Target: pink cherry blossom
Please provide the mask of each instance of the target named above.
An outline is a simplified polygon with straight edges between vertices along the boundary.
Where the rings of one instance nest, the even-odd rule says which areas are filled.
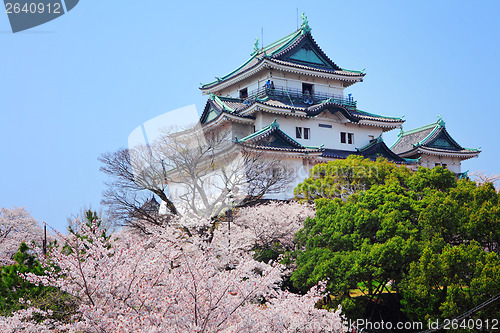
[[[28,332],[33,329],[78,332],[335,332],[346,331],[340,311],[329,311],[315,308],[315,304],[322,298],[322,286],[313,289],[306,295],[293,294],[280,289],[284,267],[276,263],[267,264],[255,261],[251,252],[233,250],[227,247],[229,234],[221,232],[209,242],[204,237],[186,233],[184,228],[168,227],[150,228],[148,237],[123,230],[107,238],[102,237],[96,226],[79,224],[79,235],[58,235],[66,244],[65,248],[53,248],[43,262],[47,267],[47,275],[42,277],[27,273],[25,278],[34,283],[54,286],[80,299],[80,305],[71,323],[56,323],[47,321],[35,324],[31,318],[35,309],[17,313],[7,318],[0,318],[0,327],[3,333],[23,328]],[[276,230],[259,231],[257,226],[285,225],[283,227],[294,225],[308,214],[310,208],[290,207],[288,211],[296,213],[298,217],[276,219],[287,210],[284,206],[267,206],[252,208],[263,212],[253,226],[250,215],[243,213],[235,219],[235,228],[250,229],[245,231],[249,238],[248,242],[259,242],[261,237],[291,243],[291,238],[276,234]],[[50,263],[55,263],[62,269],[59,273],[50,268]]]

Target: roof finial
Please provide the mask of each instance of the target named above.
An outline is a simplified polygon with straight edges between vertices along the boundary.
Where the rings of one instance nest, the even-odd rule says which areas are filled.
[[[438,114],[438,120],[437,124],[442,127],[446,126],[445,125],[445,123],[441,116],[441,115]]]
[[[253,55],[254,55],[258,53],[259,51],[259,38],[256,38],[254,45],[254,49],[252,53],[250,54]]]
[[[398,133],[398,137],[403,135],[404,134],[403,125],[400,125],[399,130],[400,128],[400,132]]]
[[[302,32],[302,34],[304,34],[311,31],[311,29],[308,23],[307,17],[303,11],[301,17],[303,21],[301,26]]]

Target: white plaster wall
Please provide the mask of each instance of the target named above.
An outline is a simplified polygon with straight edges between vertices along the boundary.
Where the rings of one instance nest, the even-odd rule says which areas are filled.
[[[302,89],[302,83],[314,84],[314,89],[316,92],[329,93],[329,94],[342,95],[344,89],[342,81],[313,77],[291,73],[281,72],[277,72],[275,71],[271,73],[273,78],[285,79],[287,84],[282,86],[298,89]],[[276,86],[276,80],[275,83]]]
[[[255,127],[256,131],[262,130],[261,129],[264,127],[270,124],[270,122],[268,122],[265,124],[263,122],[263,115],[261,112],[257,112],[255,115],[256,118],[255,123]],[[266,120],[267,121],[267,117]]]
[[[259,73],[239,82],[220,91],[219,95],[226,97],[239,98],[239,91],[242,89],[247,88],[249,94],[260,87],[263,87],[269,76],[269,72],[263,71]]]
[[[262,113],[257,119],[259,120],[257,130],[270,124],[276,117],[281,130],[295,140],[304,145],[311,146],[317,146],[324,145],[324,148],[347,150],[354,151],[358,148],[361,148],[369,143],[369,134],[376,138],[382,134],[382,129],[370,126],[360,125],[349,123],[344,124],[336,122],[333,117],[321,118],[316,117],[310,119],[291,116],[283,116],[266,113]],[[296,127],[305,127],[311,129],[311,137],[309,140],[296,138]],[[340,140],[340,132],[354,133],[354,144],[342,144]],[[319,124],[325,124],[332,125],[332,128],[327,128],[319,127]]]
[[[421,166],[426,167],[431,169],[435,167],[436,163],[443,164],[447,164],[447,169],[455,173],[461,173],[461,163],[459,159],[455,157],[444,157],[429,155],[422,155],[419,162]]]
[[[235,138],[241,139],[253,133],[253,125],[236,123],[232,123],[232,137]]]
[[[321,93],[324,93],[343,96],[344,92],[343,82],[342,81],[319,78],[314,78],[309,76],[283,72],[274,70],[274,71],[268,70],[270,71],[262,71],[250,77],[235,84],[220,91],[218,95],[226,97],[239,98],[239,92],[241,89],[248,88],[248,94],[260,87],[264,87],[266,80],[273,80],[275,87],[283,87],[301,90],[302,88],[302,83],[314,84],[314,91]]]
[[[292,170],[295,174],[292,181],[284,186],[280,191],[276,193],[266,194],[263,199],[273,199],[286,200],[290,199],[294,197],[294,190],[297,185],[305,180],[308,176],[308,172],[304,169],[303,164],[303,160],[299,158],[284,157],[279,159],[284,165]]]

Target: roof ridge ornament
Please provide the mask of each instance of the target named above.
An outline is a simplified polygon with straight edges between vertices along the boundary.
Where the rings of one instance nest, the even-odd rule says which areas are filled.
[[[258,44],[259,46],[259,38],[256,38],[254,45],[254,47],[253,52],[249,55],[253,56],[259,53],[259,49],[260,51]]]
[[[277,121],[277,118],[273,119],[275,120],[270,124],[270,126],[273,130],[275,128],[279,129],[279,125]]]
[[[303,21],[301,26],[302,34],[303,35],[311,31],[312,30],[309,25],[308,22],[307,15],[306,17],[305,12],[303,12],[301,16],[301,17]]]
[[[437,124],[441,127],[445,127],[445,123],[441,116],[441,115],[438,114],[438,120]]]

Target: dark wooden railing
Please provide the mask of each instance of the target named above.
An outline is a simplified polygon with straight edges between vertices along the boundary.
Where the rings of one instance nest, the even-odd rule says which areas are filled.
[[[249,93],[247,98],[245,98],[244,102],[249,104],[253,102],[257,99],[263,99],[267,97],[280,100],[290,103],[292,106],[296,104],[302,105],[306,104],[312,105],[327,101],[329,101],[348,107],[355,110],[357,102],[351,98],[347,98],[343,96],[331,94],[314,92],[311,94],[307,92],[303,93],[302,90],[290,88],[282,87],[268,88],[270,87],[261,87]]]

